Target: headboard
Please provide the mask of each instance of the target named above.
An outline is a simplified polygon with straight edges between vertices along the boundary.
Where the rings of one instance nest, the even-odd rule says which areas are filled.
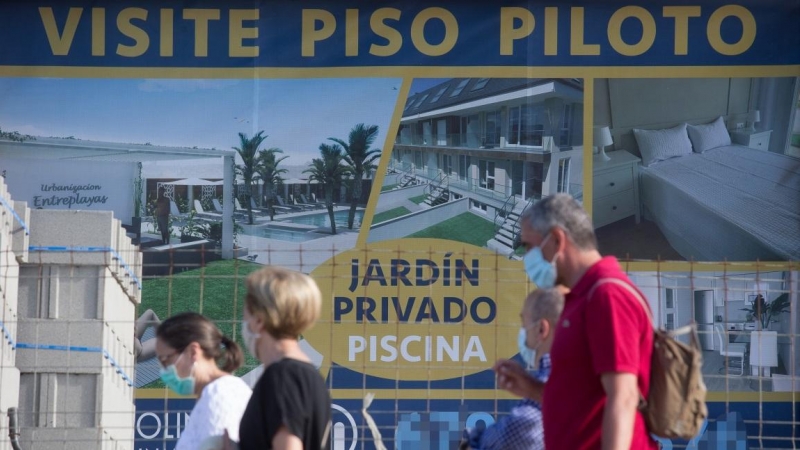
[[[738,123],[743,123],[747,117],[747,105],[749,98],[750,79],[716,78],[698,78],[694,79],[608,79],[608,99],[611,118],[611,129],[615,149],[623,149],[641,157],[632,129],[661,129],[673,127],[681,123],[701,124],[710,122],[723,115],[727,128],[732,129]]]

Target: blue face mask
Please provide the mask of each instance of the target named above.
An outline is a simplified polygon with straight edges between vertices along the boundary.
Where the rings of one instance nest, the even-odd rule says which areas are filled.
[[[527,332],[525,327],[521,327],[518,336],[518,350],[521,357],[526,364],[526,368],[531,367],[536,360],[536,350],[527,347]]]
[[[178,375],[175,363],[184,355],[182,353],[176,360],[175,362],[166,368],[160,368],[160,377],[167,387],[169,388],[179,395],[190,395],[194,393],[195,383],[195,379],[191,373],[188,377],[182,378]]]
[[[544,259],[541,248],[550,237],[549,233],[539,246],[533,248],[525,254],[523,261],[527,275],[532,282],[536,284],[537,288],[542,288],[546,289],[554,287],[557,275],[554,256],[553,261],[548,262]]]

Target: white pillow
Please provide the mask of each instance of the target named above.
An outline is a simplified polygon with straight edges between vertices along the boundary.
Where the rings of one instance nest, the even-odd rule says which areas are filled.
[[[715,120],[707,124],[699,125],[687,125],[689,137],[693,146],[694,152],[701,153],[707,150],[717,147],[731,145],[731,138],[726,128],[722,115]]]
[[[672,128],[656,130],[651,130],[633,129],[634,133],[642,158],[644,166],[648,166],[656,162],[692,153],[692,145],[688,137],[685,123]]]

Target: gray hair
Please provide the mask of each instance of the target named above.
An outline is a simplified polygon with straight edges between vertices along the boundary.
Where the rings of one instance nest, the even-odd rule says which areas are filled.
[[[597,242],[591,219],[581,205],[571,195],[564,193],[558,193],[553,195],[546,197],[530,206],[522,213],[522,226],[528,226],[543,236],[548,234],[552,228],[558,227],[564,230],[572,242],[581,250],[597,250]]]
[[[564,295],[557,288],[550,288],[544,289],[540,288],[531,292],[526,299],[525,307],[529,308],[533,320],[546,320],[552,324],[557,321],[564,307]]]

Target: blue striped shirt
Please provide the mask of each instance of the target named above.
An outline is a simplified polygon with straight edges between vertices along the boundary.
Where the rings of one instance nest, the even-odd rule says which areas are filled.
[[[527,399],[523,399],[511,410],[510,414],[499,419],[496,423],[489,426],[481,433],[477,430],[472,430],[470,434],[470,448],[482,450],[494,450],[498,449],[513,450],[539,450],[544,449],[544,436],[540,403]],[[544,354],[541,359],[537,370],[530,374],[539,381],[546,382],[551,369],[549,354]]]

